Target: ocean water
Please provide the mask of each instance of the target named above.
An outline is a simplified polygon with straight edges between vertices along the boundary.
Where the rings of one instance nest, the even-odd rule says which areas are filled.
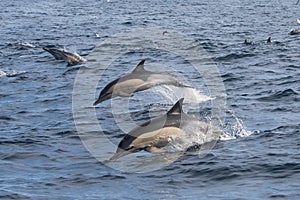
[[[298,1],[270,0],[257,0],[250,2],[241,0],[207,1],[161,1],[157,0],[131,1],[104,0],[92,1],[37,1],[33,0],[17,1],[1,0],[0,18],[1,22],[0,37],[0,194],[1,199],[296,199],[300,199],[300,131],[300,78],[299,35],[288,35],[289,31],[300,26],[296,20],[300,18]],[[225,133],[220,141],[209,146],[208,150],[199,149],[183,154],[150,154],[146,152],[138,152],[111,163],[103,162],[114,153],[116,147],[108,148],[107,144],[118,144],[122,137],[135,126],[166,112],[181,95],[185,97],[184,111],[221,129]],[[92,105],[102,88],[109,82],[133,69],[141,59],[146,59],[145,69],[170,74],[194,88],[185,90],[161,86],[137,93],[128,99],[116,98],[102,103],[96,107]],[[70,67],[63,61],[56,60],[41,48],[43,46],[56,46],[79,54],[87,59],[97,60]],[[203,140],[195,128],[195,133],[188,142]],[[253,41],[253,45],[243,45],[245,39]],[[272,43],[266,44],[267,37],[272,37]],[[174,144],[175,149],[183,146]]]

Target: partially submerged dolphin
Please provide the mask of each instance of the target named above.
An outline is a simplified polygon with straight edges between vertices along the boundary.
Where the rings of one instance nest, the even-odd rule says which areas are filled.
[[[199,131],[201,131],[206,134],[210,131],[214,134],[218,134],[214,138],[218,139],[220,134],[222,133],[221,131],[204,122],[202,122],[195,118],[190,116],[183,112],[182,108],[183,98],[181,98],[167,113],[161,116],[155,118],[142,124],[142,125],[135,128],[127,134],[125,136],[121,141],[118,146],[116,153],[109,160],[115,160],[132,153],[144,150],[149,152],[156,153],[164,152],[163,147],[167,146],[170,142],[175,140],[182,136],[185,132],[186,128],[193,122],[197,122],[197,128],[200,127]]]
[[[43,47],[43,49],[51,54],[55,57],[55,59],[59,60],[63,60],[67,62],[68,64],[68,66],[73,66],[83,62],[84,62],[88,61],[79,55],[74,53],[71,53],[67,51],[55,48],[51,48]]]
[[[104,88],[100,93],[98,99],[94,102],[94,106],[104,101],[118,96],[121,97],[129,97],[133,96],[133,93],[151,88],[152,87],[165,84],[166,85],[173,85],[179,87],[191,87],[182,84],[177,81],[177,79],[169,75],[157,73],[145,70],[144,67],[145,60],[142,60],[132,72],[125,75],[111,82],[107,85]]]
[[[293,35],[300,34],[300,28],[292,30],[291,31],[289,34],[289,35]]]
[[[247,41],[249,40],[245,39],[244,44],[247,45],[252,45],[254,43],[251,41]]]

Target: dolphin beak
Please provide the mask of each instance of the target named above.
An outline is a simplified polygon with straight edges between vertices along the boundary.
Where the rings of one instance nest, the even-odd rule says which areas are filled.
[[[131,153],[133,152],[127,151],[123,151],[125,150],[118,152],[113,155],[109,160],[109,161],[113,161],[118,159]]]
[[[93,104],[93,106],[95,106],[103,101],[101,98],[98,98]]]
[[[93,103],[93,106],[95,106],[100,103],[111,98],[112,97],[108,94],[101,95],[100,93],[100,97]]]

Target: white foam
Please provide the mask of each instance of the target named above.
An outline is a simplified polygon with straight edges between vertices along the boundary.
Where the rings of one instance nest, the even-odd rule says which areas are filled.
[[[35,48],[36,46],[27,42],[20,42],[15,45],[18,46],[30,48]]]
[[[183,87],[179,87],[163,85],[164,86],[157,87],[157,92],[158,92],[163,96],[168,99],[172,102],[176,102],[178,99],[183,98],[184,98],[184,103],[192,103],[196,104],[214,99],[214,98],[207,96],[201,93],[201,91],[199,91],[194,88]]]
[[[223,137],[220,138],[220,140],[227,140],[239,138],[243,137],[247,137],[253,134],[255,132],[249,131],[247,130],[242,120],[238,118],[234,112],[235,111],[228,110],[229,115],[230,114],[229,118],[230,116],[234,121],[235,122],[226,125],[226,127],[224,127],[225,132]]]
[[[21,74],[26,73],[26,71],[22,71],[12,70],[6,71],[8,72],[2,71],[0,69],[0,76],[2,76],[13,77]]]
[[[0,76],[6,76],[6,72],[0,70]]]

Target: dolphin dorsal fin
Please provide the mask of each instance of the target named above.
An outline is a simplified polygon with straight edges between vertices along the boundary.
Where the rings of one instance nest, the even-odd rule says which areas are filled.
[[[181,98],[181,99],[177,101],[173,107],[168,111],[167,115],[179,115],[183,112],[182,110],[182,106],[184,98]]]
[[[133,71],[133,72],[144,71],[145,71],[144,66],[145,60],[142,60],[136,67]]]

